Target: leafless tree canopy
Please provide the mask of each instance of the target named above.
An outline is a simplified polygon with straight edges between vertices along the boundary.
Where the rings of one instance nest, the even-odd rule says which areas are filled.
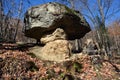
[[[106,52],[109,52],[113,44],[112,43],[112,42],[116,42],[116,39],[111,39],[111,37],[109,33],[108,32],[109,27],[105,24],[107,23],[112,19],[110,18],[114,18],[114,15],[118,13],[119,11],[120,13],[120,5],[118,1],[119,0],[60,0],[58,1],[68,2],[71,6],[71,7],[80,11],[88,21],[92,28],[94,28],[94,32],[96,33],[92,34],[91,34],[88,36],[92,35],[94,35],[90,37],[97,40],[96,41],[100,44],[98,45],[102,48],[105,48]],[[114,38],[116,38],[115,36]]]
[[[25,12],[24,8],[27,6],[24,6],[28,3],[29,5],[29,1],[27,0],[0,0],[0,39],[1,41],[10,42],[15,42],[16,40],[16,38],[18,34],[18,30],[19,28],[22,29],[19,27],[22,27],[21,24],[22,21],[19,19],[22,19],[24,14],[24,10]]]

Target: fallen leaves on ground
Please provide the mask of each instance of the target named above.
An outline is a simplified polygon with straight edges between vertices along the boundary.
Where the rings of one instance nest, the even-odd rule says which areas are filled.
[[[96,80],[100,78],[104,80],[111,79],[109,80],[115,79],[119,80],[120,78],[120,72],[116,72],[114,66],[110,63],[106,61],[103,61],[102,63],[102,67],[99,68],[101,69],[96,69],[94,65],[91,62],[91,57],[88,55],[84,55],[84,54],[79,58],[74,59],[76,60],[71,60],[67,62],[63,62],[59,63],[50,61],[41,60],[36,57],[32,57],[32,56],[27,54],[29,53],[26,49],[25,51],[15,50],[10,50],[0,49],[0,59],[1,57],[0,64],[0,78],[4,80],[38,80],[63,80],[67,78],[65,77],[72,77],[73,79],[80,80],[80,79],[85,80]],[[83,66],[81,67],[78,66],[73,64],[76,63],[76,62]],[[120,70],[120,64],[113,64],[116,65]],[[64,64],[68,64],[69,65],[64,65]],[[11,46],[15,46],[17,45],[13,45]],[[67,79],[69,80],[69,78]],[[79,68],[81,69],[78,69]],[[78,71],[79,70],[81,71]]]

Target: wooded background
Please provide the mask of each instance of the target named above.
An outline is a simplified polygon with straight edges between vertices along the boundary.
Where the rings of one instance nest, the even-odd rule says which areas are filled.
[[[80,47],[83,45],[85,40],[90,38],[97,42],[102,50],[104,48],[107,53],[116,53],[120,54],[120,15],[118,14],[120,11],[120,5],[118,0],[81,0],[52,0],[57,2],[62,3],[72,8],[81,12],[88,22],[90,24],[92,31],[90,32],[82,39],[77,40],[73,41],[75,49],[79,51]],[[34,42],[34,40],[29,38],[25,37],[22,31],[22,30],[24,27],[24,25],[23,20],[25,11],[30,7],[34,5],[32,3],[33,1],[31,0],[0,0],[0,42]],[[50,0],[41,0],[44,2],[49,2]],[[115,16],[118,16],[116,19]]]

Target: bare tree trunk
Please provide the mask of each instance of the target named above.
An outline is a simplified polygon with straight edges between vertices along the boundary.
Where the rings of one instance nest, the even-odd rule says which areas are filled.
[[[71,8],[74,9],[75,9],[74,2],[74,0],[70,0]]]
[[[2,33],[3,21],[3,2],[4,1],[0,0],[0,38],[2,38]]]
[[[16,38],[18,31],[20,20],[18,20],[16,25],[16,29],[13,37],[13,42],[16,42]]]
[[[14,36],[13,41],[16,42],[16,38],[18,31],[20,20],[18,19],[16,26],[15,24],[16,28]],[[23,0],[21,0],[18,13],[18,17],[19,19],[22,11],[23,1]]]

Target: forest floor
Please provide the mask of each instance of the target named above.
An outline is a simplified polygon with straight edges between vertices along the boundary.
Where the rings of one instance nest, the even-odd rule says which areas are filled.
[[[42,60],[37,58],[34,54],[30,53],[29,54],[28,48],[34,46],[30,44],[29,44],[22,46],[15,44],[11,44],[5,43],[0,45],[0,80],[120,80],[120,56],[115,56],[110,60],[101,59],[100,56],[96,55],[92,55],[92,56],[86,54],[82,54],[80,58],[77,58],[73,60],[67,60],[62,62],[56,63],[58,62],[48,61]]]

